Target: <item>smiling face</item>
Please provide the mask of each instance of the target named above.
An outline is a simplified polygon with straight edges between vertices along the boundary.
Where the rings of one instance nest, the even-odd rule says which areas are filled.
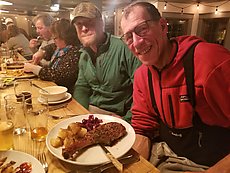
[[[162,64],[165,60],[164,61],[165,55],[165,51],[167,52],[168,51],[164,49],[167,44],[168,44],[167,31],[167,25],[166,21],[162,18],[161,18],[157,21],[153,21],[151,17],[143,7],[139,6],[134,6],[126,17],[123,16],[121,22],[121,27],[125,35],[128,35],[128,39],[132,40],[126,43],[131,51],[138,57],[143,64],[148,65],[162,66]]]

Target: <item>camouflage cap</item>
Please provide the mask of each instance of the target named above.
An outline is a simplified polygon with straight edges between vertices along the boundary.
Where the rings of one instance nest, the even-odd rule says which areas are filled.
[[[101,12],[100,11],[93,3],[89,2],[83,2],[79,4],[78,4],[73,11],[72,14],[75,20],[76,18],[77,17],[84,17],[92,19],[97,18],[102,18]]]

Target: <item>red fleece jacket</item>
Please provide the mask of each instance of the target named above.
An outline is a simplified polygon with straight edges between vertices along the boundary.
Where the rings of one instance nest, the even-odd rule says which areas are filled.
[[[192,105],[188,102],[183,102],[181,98],[187,94],[187,89],[185,79],[182,57],[192,44],[200,39],[193,36],[181,36],[181,37],[174,38],[178,45],[178,50],[176,55],[170,65],[169,65],[160,72],[156,68],[143,65],[135,71],[134,86],[132,115],[132,124],[137,134],[140,134],[151,137],[154,135],[154,130],[159,126],[155,119],[156,113],[152,107],[148,82],[148,68],[151,70],[154,89],[154,93],[158,110],[159,110],[161,119],[171,127],[173,118],[175,122],[175,128],[186,128],[192,126]],[[194,58],[194,66],[196,101],[196,110],[200,116],[202,121],[207,124],[230,128],[230,52],[222,46],[205,42],[201,42],[195,47]]]

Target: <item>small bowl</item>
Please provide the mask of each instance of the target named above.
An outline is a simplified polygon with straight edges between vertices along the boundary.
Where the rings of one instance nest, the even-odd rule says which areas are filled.
[[[40,89],[39,92],[41,96],[49,98],[48,99],[48,103],[49,101],[53,102],[51,101],[56,101],[61,100],[65,98],[67,93],[67,88],[62,86],[51,86],[43,88],[43,90]],[[46,91],[48,92],[45,92]]]

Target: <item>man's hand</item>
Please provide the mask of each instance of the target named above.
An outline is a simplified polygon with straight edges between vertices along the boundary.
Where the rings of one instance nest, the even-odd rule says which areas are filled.
[[[39,41],[36,39],[31,39],[29,43],[29,47],[33,49],[34,49],[39,45]]]
[[[147,160],[149,158],[151,142],[147,137],[137,134],[136,135],[136,139],[134,145],[133,144],[133,149],[139,153],[143,157]]]

